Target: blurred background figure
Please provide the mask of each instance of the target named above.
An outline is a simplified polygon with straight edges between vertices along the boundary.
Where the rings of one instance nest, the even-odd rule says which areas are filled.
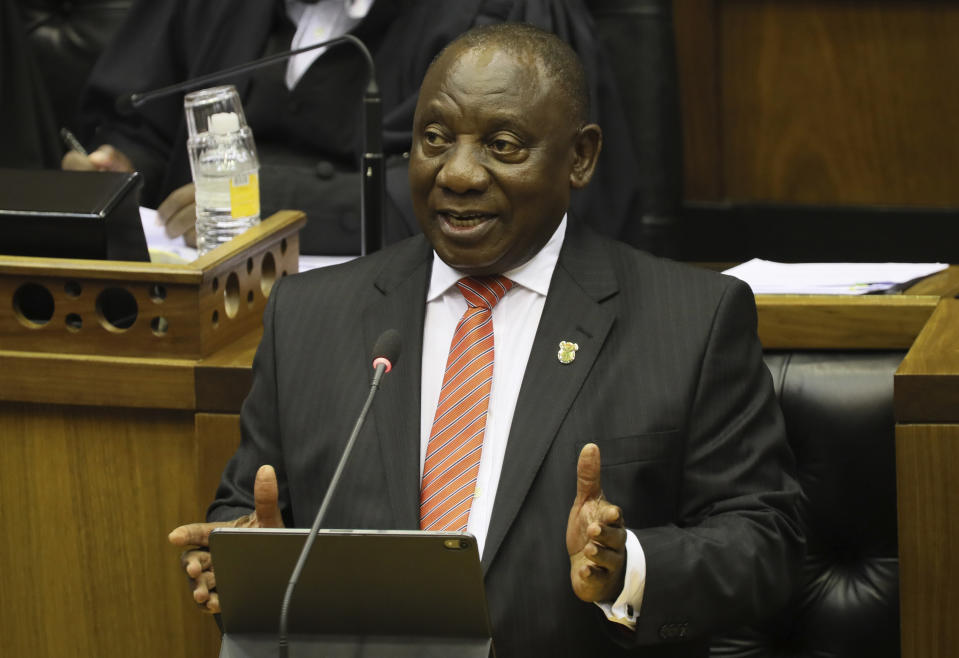
[[[80,92],[101,52],[126,15],[132,0],[0,0],[0,138],[0,166],[12,168],[58,168],[65,148],[58,134],[61,126],[80,134],[78,117]]]
[[[588,10],[580,0],[466,0],[455,3],[432,0],[382,1],[336,0],[241,3],[189,0],[135,1],[122,27],[95,67],[82,101],[82,135],[91,155],[68,153],[62,164],[68,169],[139,170],[145,177],[143,205],[157,207],[170,235],[189,233],[193,226],[194,208],[181,95],[176,95],[146,104],[131,115],[120,115],[114,106],[118,95],[150,90],[349,32],[361,39],[373,54],[383,103],[386,168],[385,238],[388,243],[418,232],[409,197],[406,172],[412,120],[418,86],[430,61],[448,41],[474,25],[505,21],[528,22],[553,32],[571,44],[585,63],[590,82],[591,118],[604,126],[607,136],[594,184],[573,202],[573,217],[586,215],[601,232],[619,237],[638,211],[639,177],[620,96]],[[309,220],[301,235],[302,253],[350,254],[359,252],[359,164],[362,133],[361,97],[366,81],[365,61],[353,47],[341,45],[225,81],[237,85],[260,155],[261,215],[265,217],[282,208],[303,209]]]

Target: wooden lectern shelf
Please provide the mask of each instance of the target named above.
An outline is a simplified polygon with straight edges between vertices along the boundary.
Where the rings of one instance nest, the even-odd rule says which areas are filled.
[[[186,358],[203,358],[260,326],[261,315],[271,288],[276,279],[298,271],[299,230],[306,220],[301,212],[281,211],[240,236],[186,265],[0,256],[0,299],[9,312],[0,313],[0,346],[5,350],[81,355]]]

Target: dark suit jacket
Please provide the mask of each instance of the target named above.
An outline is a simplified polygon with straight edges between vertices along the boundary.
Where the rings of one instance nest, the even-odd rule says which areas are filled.
[[[658,259],[581,229],[570,229],[559,258],[519,395],[482,562],[496,647],[500,656],[704,655],[709,631],[771,612],[787,598],[802,546],[794,505],[798,490],[780,416],[755,332],[756,315],[750,289],[735,279]],[[326,528],[418,528],[420,375],[424,309],[432,251],[420,235],[372,256],[339,266],[284,279],[274,288],[264,317],[265,333],[254,363],[254,384],[242,411],[243,443],[227,469],[208,518],[223,521],[250,512],[254,470],[265,462],[278,467],[282,513],[290,525],[310,526],[369,386],[371,345],[385,328],[396,328],[404,339],[403,353],[393,373],[386,377],[330,508]],[[575,485],[578,449],[590,440],[600,445],[604,495],[618,505],[645,550],[648,573],[644,600],[636,632],[625,632],[572,594],[564,536]],[[580,344],[574,363],[562,366],[556,357],[561,339]]]

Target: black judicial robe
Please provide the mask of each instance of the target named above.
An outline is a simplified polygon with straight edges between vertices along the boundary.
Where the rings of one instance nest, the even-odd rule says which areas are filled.
[[[588,189],[574,195],[573,215],[591,218],[593,227],[610,236],[621,236],[627,222],[638,221],[638,173],[619,96],[594,30],[591,17],[580,0],[379,0],[353,32],[373,53],[384,113],[384,153],[387,161],[386,238],[390,243],[419,231],[409,197],[406,161],[418,88],[431,60],[448,42],[474,25],[508,20],[528,22],[558,34],[578,52],[589,76],[593,119],[604,128],[605,141],[596,174]],[[126,153],[145,176],[143,204],[155,207],[174,189],[191,181],[181,94],[155,100],[127,118],[116,113],[115,98],[126,93],[151,90],[288,49],[293,32],[282,2],[233,2],[226,0],[137,0],[113,43],[104,53],[93,72],[83,99],[84,118],[95,132],[94,145],[110,143]],[[366,79],[364,60],[354,48],[344,44],[320,56],[292,92],[284,86],[285,63],[274,65],[255,74],[223,81],[237,85],[261,159],[261,210],[264,217],[284,207],[306,210],[309,222],[301,235],[302,253],[358,253],[359,243],[359,163],[362,135],[361,101]]]
[[[46,86],[29,42],[17,3],[0,2],[0,167],[37,169],[58,168],[62,151],[57,132],[56,119]]]

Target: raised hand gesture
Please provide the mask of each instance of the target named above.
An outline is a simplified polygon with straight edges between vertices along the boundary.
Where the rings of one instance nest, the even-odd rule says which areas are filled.
[[[600,450],[595,444],[586,444],[580,453],[577,465],[577,493],[570,512],[566,536],[567,549],[570,559],[570,576],[574,592],[580,599],[590,602],[615,600],[623,588],[626,553],[625,549],[626,533],[620,508],[604,499],[600,483]]]
[[[168,539],[173,544],[187,549],[180,556],[181,564],[191,583],[194,600],[203,611],[212,614],[220,612],[218,596],[215,590],[216,582],[211,555],[208,549],[210,532],[216,527],[252,528],[280,528],[284,526],[278,504],[278,486],[273,466],[265,465],[260,467],[256,475],[254,487],[254,511],[233,521],[208,523],[194,523],[180,526],[170,532]]]

